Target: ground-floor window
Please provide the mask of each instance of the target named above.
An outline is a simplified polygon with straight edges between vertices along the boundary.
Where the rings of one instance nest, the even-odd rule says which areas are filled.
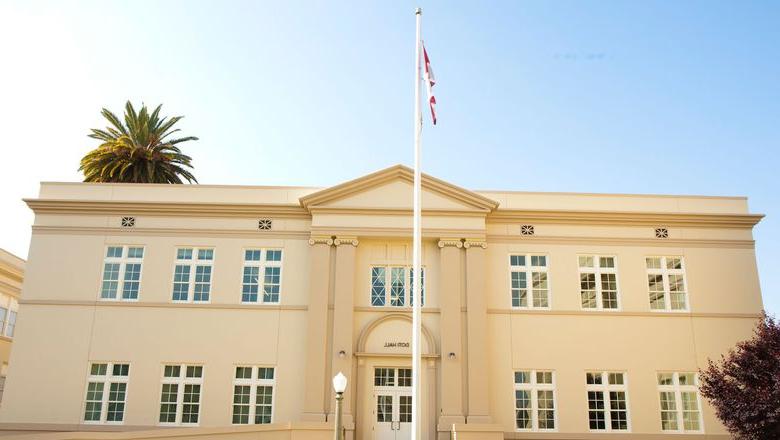
[[[660,406],[661,426],[663,431],[691,432],[700,432],[702,428],[700,402],[698,387],[698,376],[694,373],[672,372],[666,372],[657,374]]]
[[[273,410],[273,401],[275,381],[274,368],[270,367],[236,366],[233,385],[233,401],[232,424],[267,424],[272,422]]]
[[[129,364],[123,363],[91,363],[88,375],[83,420],[87,423],[122,423],[124,419],[129,372]]]
[[[627,391],[627,381],[626,374],[621,372],[586,372],[586,380],[589,429],[596,431],[628,431],[630,426]]]
[[[201,391],[203,384],[203,366],[197,365],[164,365],[163,372],[160,406],[159,424],[168,424],[194,425],[199,423],[199,417],[201,398]]]
[[[556,426],[555,383],[554,372],[550,371],[521,370],[514,372],[515,412],[516,429],[521,430],[554,430]]]

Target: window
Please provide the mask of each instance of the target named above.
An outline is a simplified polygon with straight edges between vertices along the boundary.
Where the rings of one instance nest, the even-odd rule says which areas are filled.
[[[414,279],[413,272],[413,268],[409,266],[375,266],[371,268],[371,305],[379,307],[386,306],[398,307],[413,306],[413,285]],[[421,267],[421,305],[425,305],[425,269]]]
[[[589,430],[618,431],[628,431],[630,427],[627,392],[626,374],[621,372],[586,372],[586,383],[588,407]]]
[[[514,372],[515,410],[516,429],[521,430],[554,430],[556,425],[555,389],[554,372],[526,370]]]
[[[698,432],[702,431],[701,409],[698,387],[698,375],[694,373],[674,372],[657,373],[660,406],[661,426],[663,431],[690,432]]]
[[[5,334],[5,326],[7,314],[8,310],[4,307],[0,307],[0,334]]]
[[[164,365],[161,392],[159,424],[171,424],[194,425],[199,423],[200,398],[203,381],[203,367],[196,365]]]
[[[126,403],[127,389],[129,377],[129,363],[91,363],[87,381],[87,386],[83,419],[85,423],[104,423],[119,424],[123,422]]]
[[[232,424],[267,424],[272,422],[274,387],[275,383],[274,368],[267,367],[236,366],[233,385],[234,390]]]
[[[683,258],[679,256],[662,256],[660,257],[647,257],[646,261],[650,306],[652,310],[688,310],[687,294]]]
[[[510,286],[512,307],[519,308],[549,308],[549,289],[547,257],[544,255],[510,255]]]
[[[172,300],[180,302],[208,302],[210,298],[212,273],[214,257],[214,250],[209,248],[178,248],[176,254],[176,260],[173,283]]]
[[[144,248],[136,246],[108,246],[104,262],[100,298],[103,300],[137,300],[139,295]]]
[[[279,303],[280,299],[282,256],[282,250],[278,249],[246,249],[244,257],[244,263],[242,283],[242,303]]]
[[[616,258],[611,256],[588,256],[578,256],[580,279],[581,304],[583,309],[619,309],[619,299],[617,273],[616,266]]]
[[[4,334],[11,339],[14,335],[16,321],[17,313],[16,311],[10,311],[8,316],[8,320],[6,324],[5,330]]]

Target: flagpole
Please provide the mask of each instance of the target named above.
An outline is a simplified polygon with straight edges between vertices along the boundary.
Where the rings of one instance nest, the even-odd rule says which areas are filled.
[[[415,84],[415,132],[413,208],[413,277],[412,338],[412,383],[413,395],[412,399],[411,440],[422,440],[421,417],[421,406],[420,380],[421,376],[420,347],[420,338],[421,318],[420,314],[421,300],[421,184],[420,158],[421,154],[421,138],[422,122],[420,102],[421,60],[421,8],[417,8],[415,12],[416,18]]]

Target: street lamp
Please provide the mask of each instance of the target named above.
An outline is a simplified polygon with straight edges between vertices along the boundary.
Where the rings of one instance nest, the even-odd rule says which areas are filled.
[[[333,388],[336,393],[335,431],[334,440],[344,440],[342,422],[342,407],[343,393],[345,392],[347,385],[347,378],[340,372],[332,379]]]

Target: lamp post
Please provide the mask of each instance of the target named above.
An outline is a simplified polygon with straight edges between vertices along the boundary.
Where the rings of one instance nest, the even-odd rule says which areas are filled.
[[[344,440],[342,422],[342,407],[343,393],[345,392],[347,385],[347,378],[340,372],[332,379],[333,388],[336,393],[335,429],[334,440]]]

